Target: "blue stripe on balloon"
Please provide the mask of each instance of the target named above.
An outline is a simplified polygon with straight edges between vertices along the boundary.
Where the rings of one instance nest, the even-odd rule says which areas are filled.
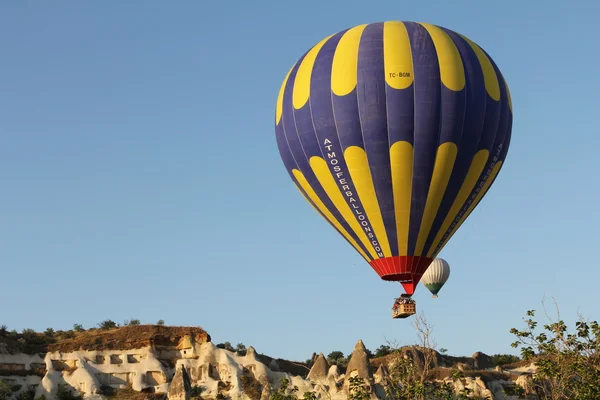
[[[424,27],[416,23],[405,22],[412,50],[414,75],[414,107],[415,111],[413,181],[411,202],[408,249],[408,254],[414,254],[417,239],[426,202],[434,165],[435,157],[438,144],[440,128],[440,98],[441,82],[437,54],[432,40]]]
[[[364,29],[359,46],[358,63],[357,99],[362,133],[370,171],[392,255],[398,253],[398,245],[391,175],[386,103],[383,33],[383,23],[375,23],[369,25]]]
[[[329,198],[316,177],[311,168],[301,143],[295,126],[294,111],[292,100],[292,93],[297,71],[300,65],[302,60],[300,60],[291,72],[289,76],[287,84],[284,91],[282,122],[278,125],[282,137],[287,143],[290,155],[294,161],[297,167],[304,175],[310,185],[327,208],[341,225],[360,246],[361,242]]]
[[[465,108],[461,113],[464,117],[462,133],[458,147],[457,159],[445,193],[424,248],[425,255],[428,251],[461,188],[476,152],[482,133],[484,123],[486,104],[486,93],[484,77],[481,65],[475,53],[468,43],[458,35],[453,32],[445,30],[455,44],[461,56],[465,73],[465,83],[466,103]]]

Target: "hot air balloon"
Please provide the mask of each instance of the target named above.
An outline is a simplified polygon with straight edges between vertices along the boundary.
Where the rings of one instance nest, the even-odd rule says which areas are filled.
[[[283,163],[297,189],[314,208],[366,261],[382,280],[400,282],[405,290],[404,300],[412,296],[421,277],[432,261],[489,190],[501,169],[509,148],[512,125],[512,105],[507,84],[496,64],[482,48],[464,36],[448,29],[427,23],[389,21],[359,25],[328,36],[304,53],[286,74],[280,89],[275,106],[275,136]]]
[[[435,258],[429,266],[426,271],[421,278],[420,282],[433,294],[433,299],[438,297],[438,293],[444,285],[448,279],[450,275],[450,269],[449,265],[447,261],[441,258]]]

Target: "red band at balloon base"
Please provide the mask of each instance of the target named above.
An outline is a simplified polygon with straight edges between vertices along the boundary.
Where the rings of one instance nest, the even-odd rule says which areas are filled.
[[[394,256],[374,260],[369,263],[382,280],[389,281],[397,281],[401,283],[407,294],[412,295],[419,281],[433,260],[432,258],[417,256]]]

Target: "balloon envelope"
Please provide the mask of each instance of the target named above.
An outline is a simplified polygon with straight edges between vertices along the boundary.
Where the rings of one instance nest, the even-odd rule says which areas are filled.
[[[448,263],[444,259],[440,258],[435,258],[432,262],[422,277],[420,281],[436,298],[438,293],[444,285],[448,279],[450,275],[450,268]]]
[[[438,26],[423,23],[391,21],[357,26],[326,37],[300,57],[285,77],[277,99],[275,114],[276,139],[283,162],[296,187],[317,212],[331,224],[370,265],[383,281],[400,281],[408,294],[412,294],[421,277],[432,261],[489,190],[502,166],[509,147],[512,124],[512,106],[507,84],[492,58],[479,46],[460,34]]]

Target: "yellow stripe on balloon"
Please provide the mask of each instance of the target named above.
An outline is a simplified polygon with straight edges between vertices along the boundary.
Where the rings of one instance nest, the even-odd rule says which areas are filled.
[[[465,221],[478,204],[482,199],[489,189],[491,184],[500,170],[503,161],[498,161],[500,162],[496,163],[490,175],[477,195],[474,201],[472,202],[467,211],[453,229],[448,236],[445,241],[441,242],[444,246]],[[438,255],[439,251],[435,253],[434,257]]]
[[[430,184],[425,207],[416,244],[415,251],[415,256],[421,256],[427,238],[429,234],[440,205],[452,172],[458,149],[455,143],[447,142],[438,147],[434,168]]]
[[[349,94],[357,86],[358,72],[358,57],[360,40],[363,32],[367,25],[363,24],[350,29],[342,36],[336,48],[332,64],[331,77],[331,89],[336,95],[341,96]]]
[[[512,113],[512,101],[508,85],[506,81],[507,80],[504,80],[507,96],[509,108]]]
[[[331,35],[322,40],[309,51],[301,62],[295,77],[293,91],[293,105],[295,109],[300,109],[307,103],[310,96],[310,88],[312,72],[316,58],[320,50],[323,46],[333,35]]]
[[[276,109],[276,125],[278,125],[281,119],[283,110],[283,99],[286,86],[290,75],[295,65],[288,71],[286,75],[280,88],[277,100]]]
[[[340,232],[361,255],[367,262],[371,261],[357,243],[341,225],[320,199],[305,177],[302,172],[296,169],[293,169],[293,174],[301,187],[304,191],[300,190],[300,188],[296,186],[305,199],[312,207],[321,212],[324,217]],[[309,198],[304,194],[305,191]]]
[[[381,211],[374,186],[370,169],[367,157],[365,150],[357,146],[350,146],[344,151],[344,156],[352,181],[356,189],[359,199],[372,226],[382,251],[385,257],[391,257],[392,255]]]
[[[464,68],[460,54],[456,46],[450,36],[439,27],[425,23],[420,23],[428,32],[434,44],[438,57],[440,72],[440,77],[443,84],[449,89],[455,91],[461,91],[465,86],[465,73]]]
[[[413,83],[414,77],[413,64],[409,36],[405,26],[401,21],[384,22],[383,33],[384,55],[385,79],[387,84],[394,89],[406,89]]]
[[[395,215],[397,230],[399,255],[404,256],[408,255],[409,226],[412,189],[413,161],[413,148],[410,142],[400,141],[393,144],[390,149],[390,157],[392,185],[394,200]]]
[[[334,179],[334,178],[329,169],[325,160],[316,156],[310,157],[310,165],[319,182],[334,205],[348,224],[353,230],[364,246],[369,252],[373,258],[379,258],[373,246],[370,242],[366,234],[360,225],[353,212],[344,198]]]
[[[491,98],[497,101],[501,100],[500,99],[500,88],[498,78],[491,62],[487,56],[484,52],[479,46],[469,39],[463,35],[459,34],[469,45],[475,53],[483,72],[486,91]]]
[[[456,217],[466,202],[468,197],[475,186],[485,166],[489,156],[488,150],[484,149],[476,153],[472,161],[466,176],[457,196],[454,201],[435,238],[426,257],[432,257],[432,255],[453,221]]]

